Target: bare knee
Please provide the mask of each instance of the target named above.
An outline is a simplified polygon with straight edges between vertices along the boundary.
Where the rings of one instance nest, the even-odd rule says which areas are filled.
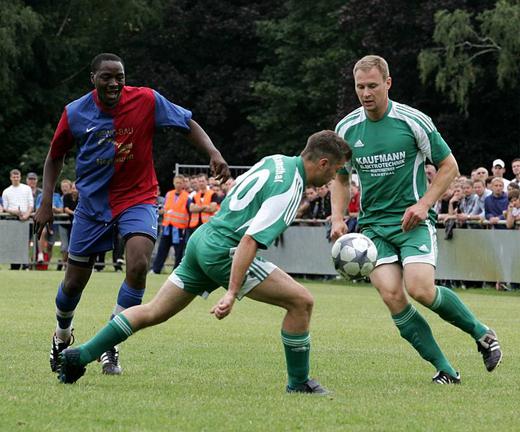
[[[415,285],[409,288],[408,287],[408,292],[412,298],[423,305],[428,306],[432,304],[434,300],[435,294],[435,290],[434,286],[427,285]]]
[[[297,311],[297,312],[305,314],[310,316],[312,312],[314,304],[314,299],[310,292],[307,289],[300,285],[301,288],[296,296],[293,298],[288,306],[287,310]]]

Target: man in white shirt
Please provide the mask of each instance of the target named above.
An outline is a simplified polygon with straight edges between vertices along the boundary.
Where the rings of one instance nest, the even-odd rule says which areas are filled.
[[[3,191],[2,196],[4,211],[18,218],[22,222],[27,222],[34,208],[34,203],[32,191],[28,185],[21,183],[21,174],[19,170],[15,169],[10,171],[10,177],[11,185]],[[11,268],[12,270],[16,270],[20,268],[20,264],[12,263]]]
[[[493,161],[492,168],[493,177],[499,177],[503,179],[504,187],[504,192],[508,193],[507,192],[507,187],[510,181],[504,178],[504,174],[506,170],[505,167],[505,162],[501,159],[497,159]]]
[[[32,191],[30,187],[22,183],[21,182],[21,174],[19,170],[14,169],[10,171],[10,177],[11,185],[3,191],[2,196],[4,211],[18,217],[19,221],[27,221],[32,213],[34,206]]]

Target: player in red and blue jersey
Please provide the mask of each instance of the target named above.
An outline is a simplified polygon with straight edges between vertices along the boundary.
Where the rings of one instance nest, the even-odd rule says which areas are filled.
[[[91,276],[95,254],[113,249],[113,236],[118,230],[125,240],[126,260],[126,277],[120,288],[113,316],[127,308],[141,303],[145,287],[147,270],[157,233],[157,210],[155,206],[158,183],[153,165],[152,142],[156,128],[171,127],[184,133],[189,142],[209,155],[211,169],[223,180],[229,177],[228,165],[203,129],[193,120],[191,112],[171,102],[151,88],[126,86],[124,64],[120,57],[104,52],[95,57],[91,64],[91,81],[95,89],[66,106],[55,132],[44,166],[43,192],[42,203],[34,218],[36,232],[40,235],[44,226],[52,221],[52,194],[67,152],[76,146],[76,184],[79,194],[79,202],[75,212],[70,241],[68,264],[64,279],[59,285],[56,300],[57,327],[52,340],[50,363],[55,372],[59,353],[73,342],[72,320],[83,290]],[[102,354],[103,373],[116,375],[121,373],[117,346]]]

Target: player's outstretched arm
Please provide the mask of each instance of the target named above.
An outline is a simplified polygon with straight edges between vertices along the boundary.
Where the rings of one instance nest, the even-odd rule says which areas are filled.
[[[223,183],[230,177],[230,173],[228,165],[218,150],[214,145],[209,137],[199,124],[193,120],[189,120],[189,125],[191,130],[187,137],[188,140],[198,149],[205,152],[210,158],[210,167],[216,178]]]
[[[241,240],[237,248],[233,257],[229,284],[227,292],[210,311],[218,319],[222,319],[229,315],[232,309],[233,305],[242,285],[247,272],[256,255],[258,248],[257,242],[250,235],[245,235]]]
[[[52,159],[49,151],[44,164],[42,200],[39,208],[34,215],[34,229],[39,238],[46,224],[52,222],[53,218],[53,211],[52,207],[53,201],[53,194],[56,183],[62,169],[65,156]]]
[[[347,233],[347,227],[344,221],[344,217],[349,199],[350,191],[349,176],[344,174],[337,173],[331,185],[331,238],[333,242],[342,235]]]
[[[453,180],[458,174],[458,164],[452,153],[439,163],[439,170],[432,183],[423,197],[414,205],[406,209],[406,210],[401,220],[403,231],[409,231],[416,227],[421,222],[425,220],[428,216],[428,211],[443,194],[447,189]]]

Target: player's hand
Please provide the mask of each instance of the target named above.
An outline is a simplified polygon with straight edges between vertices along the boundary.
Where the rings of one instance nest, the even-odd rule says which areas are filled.
[[[43,230],[46,225],[52,224],[53,216],[52,207],[48,206],[44,206],[42,205],[35,213],[33,217],[34,225],[34,232],[37,236],[39,240]]]
[[[224,318],[230,314],[235,301],[235,296],[227,292],[211,310],[210,313],[214,314],[216,318],[220,320]]]
[[[228,180],[231,176],[231,174],[227,163],[219,152],[218,152],[211,156],[210,163],[210,167],[212,172],[214,173],[215,177],[219,182],[223,183]]]
[[[404,232],[410,231],[419,225],[423,221],[427,219],[428,215],[428,207],[418,202],[412,206],[407,208],[401,220],[402,224],[401,227]]]
[[[340,237],[348,232],[348,229],[346,224],[343,219],[340,220],[332,219],[330,236],[332,241],[334,242],[335,241]]]

